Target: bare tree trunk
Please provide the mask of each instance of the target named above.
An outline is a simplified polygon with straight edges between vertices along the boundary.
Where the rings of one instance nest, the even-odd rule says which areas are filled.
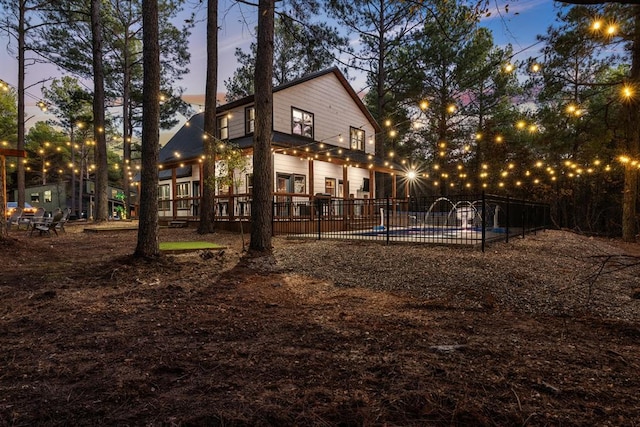
[[[125,211],[126,217],[130,218],[131,194],[129,177],[129,173],[131,166],[131,124],[129,111],[131,86],[131,56],[129,42],[129,27],[125,27],[124,43],[125,41],[124,53],[123,88],[123,103],[122,108],[123,116],[123,163],[122,168]]]
[[[385,63],[385,56],[386,46],[385,31],[382,25],[379,28],[378,41],[377,39],[379,55],[377,59],[376,82],[376,103],[377,115],[376,120],[380,125],[384,122],[386,114],[385,85],[386,74]],[[375,176],[376,180],[375,187],[376,194],[372,194],[372,197],[382,198],[389,195],[385,179],[385,174],[376,171]],[[385,159],[385,146],[386,132],[380,132],[375,135],[375,156],[381,159]],[[380,0],[378,23],[384,23],[386,18],[385,13],[384,0]]]
[[[0,155],[0,241],[7,240],[8,238],[8,234],[6,210],[7,203],[6,198],[6,159],[4,155]]]
[[[623,240],[627,242],[634,242],[637,231],[636,220],[636,211],[638,187],[638,172],[636,167],[626,164],[625,168],[623,201],[622,236]],[[640,102],[636,99],[630,98],[627,105],[628,135],[628,153],[633,158],[638,158],[640,154]],[[634,88],[640,84],[640,5],[634,5],[634,17],[633,38],[631,48],[631,52],[632,58],[629,79]]]
[[[259,9],[257,45],[257,51],[255,69],[255,109],[256,113],[255,122],[253,164],[253,175],[254,185],[253,189],[252,222],[250,246],[250,251],[270,252],[272,248],[272,199],[273,185],[271,151],[273,104],[272,82],[273,74],[274,30],[274,16],[275,4],[274,0],[259,0]]]
[[[203,173],[201,189],[202,195],[200,206],[200,220],[198,233],[203,234],[215,232],[215,173],[217,122],[216,115],[217,81],[218,51],[217,47],[218,41],[218,5],[217,0],[208,0],[207,7],[207,69],[204,118],[204,130],[206,137],[203,141],[204,154]]]
[[[104,74],[102,52],[102,35],[101,0],[91,0],[91,20],[93,59],[94,95],[93,105],[95,156],[96,169],[95,174],[95,194],[96,210],[94,214],[95,221],[106,221],[109,215],[107,194],[108,180],[108,174],[107,153],[105,129],[105,103]]]
[[[26,4],[21,1],[19,6],[18,33],[18,64],[17,115],[18,126],[17,131],[17,149],[21,151],[25,149],[25,80],[25,23]],[[17,205],[24,208],[25,202],[25,164],[20,158],[17,163],[17,180],[18,196]]]
[[[159,103],[160,83],[160,61],[158,11],[158,2],[154,0],[143,0],[142,4],[143,20],[143,66],[144,70],[143,93],[142,153],[141,181],[140,192],[140,212],[137,245],[133,256],[140,258],[149,258],[159,256],[159,247],[158,200],[157,190],[158,184],[159,130],[160,107]]]

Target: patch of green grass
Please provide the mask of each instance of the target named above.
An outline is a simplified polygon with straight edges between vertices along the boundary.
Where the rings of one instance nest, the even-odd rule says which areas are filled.
[[[216,243],[200,241],[182,241],[178,242],[160,242],[159,247],[161,251],[191,251],[207,249],[225,249],[225,246]]]

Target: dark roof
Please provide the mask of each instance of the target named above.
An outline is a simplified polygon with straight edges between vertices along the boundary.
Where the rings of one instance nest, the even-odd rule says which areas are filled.
[[[191,117],[165,145],[160,151],[159,156],[159,163],[163,163],[179,161],[182,159],[192,159],[201,156],[203,152],[203,143],[202,143],[204,124],[204,113],[200,113]],[[176,153],[180,154],[179,158]]]
[[[177,178],[187,177],[192,175],[192,168],[191,164],[186,166],[175,168]],[[170,168],[166,170],[159,170],[159,179],[162,180],[171,179],[173,172]]]

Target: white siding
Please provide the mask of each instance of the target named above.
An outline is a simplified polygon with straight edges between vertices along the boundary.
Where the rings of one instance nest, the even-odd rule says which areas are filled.
[[[273,172],[274,170],[273,179],[273,188],[276,189],[277,185],[277,173],[305,175],[306,179],[306,191],[309,192],[310,179],[308,165],[308,160],[293,156],[285,155],[277,153],[273,155]]]
[[[239,138],[246,135],[245,130],[245,106],[241,106],[228,111],[226,114],[230,115],[229,122],[229,139]]]
[[[244,170],[234,170],[234,183],[236,187],[234,191],[237,194],[245,194],[248,192],[247,185],[247,175],[252,174],[253,168],[253,159],[251,155],[247,156],[246,165]]]
[[[364,169],[352,167],[349,167],[347,173],[348,171],[348,179],[350,184],[349,193],[354,195],[354,197],[358,197],[358,190],[362,190],[364,179],[370,177],[368,169]]]
[[[330,73],[306,82],[274,93],[274,130],[285,133],[291,134],[291,108],[294,107],[312,113],[314,117],[314,140],[345,148],[349,148],[350,127],[362,128],[365,132],[365,152],[374,153],[374,144],[370,144],[369,140],[373,141],[374,131],[367,118],[359,108],[334,74]],[[339,140],[342,135],[342,142]]]

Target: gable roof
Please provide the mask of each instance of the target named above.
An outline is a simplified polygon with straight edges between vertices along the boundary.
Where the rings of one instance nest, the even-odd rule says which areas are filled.
[[[203,155],[203,145],[204,113],[198,113],[190,118],[171,138],[159,152],[159,163],[170,163],[193,159]],[[360,110],[371,124],[377,133],[382,131],[380,127],[357,94],[337,67],[327,69],[309,74],[288,83],[273,88],[274,93],[309,81],[322,76],[332,74],[336,76],[338,80]],[[310,143],[308,139],[303,140],[295,135],[284,134],[274,131],[272,140],[275,145],[286,147],[312,146],[318,143]],[[250,105],[254,103],[254,94],[215,108],[217,113],[223,113],[245,105]],[[241,148],[250,148],[253,144],[253,139],[251,135],[231,140]],[[366,157],[366,153],[352,152],[352,155]]]
[[[348,81],[342,72],[336,67],[310,73],[292,81],[273,88],[273,93],[298,85],[322,76],[330,74],[334,74],[338,80],[373,127],[377,133],[383,131],[377,122]],[[254,103],[255,97],[253,94],[246,97],[239,99],[218,107],[216,112],[224,112],[238,107],[244,105]]]

